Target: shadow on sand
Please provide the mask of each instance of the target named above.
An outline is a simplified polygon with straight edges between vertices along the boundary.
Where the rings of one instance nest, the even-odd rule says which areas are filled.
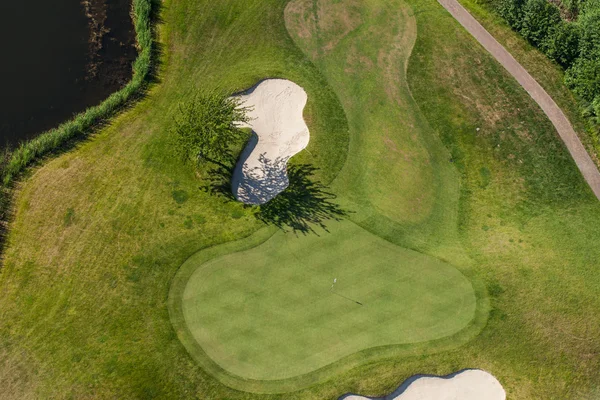
[[[290,185],[273,199],[259,207],[259,211],[255,214],[258,219],[269,225],[273,225],[283,230],[290,230],[304,234],[315,233],[314,227],[319,227],[326,231],[326,222],[330,220],[340,221],[349,214],[335,202],[336,196],[326,190],[327,188],[318,181],[312,180],[317,168],[307,164],[289,166],[287,173]]]
[[[285,183],[282,183],[282,171],[286,171],[285,166],[285,160],[278,160],[272,161],[261,155],[261,166],[260,171],[245,171],[247,177],[242,184],[252,198],[258,198],[282,189],[284,190],[262,205],[247,205],[256,209],[255,217],[266,224],[277,227],[282,230],[305,234],[313,233],[317,234],[315,228],[320,228],[327,231],[326,222],[331,220],[340,221],[349,214],[335,202],[336,196],[328,191],[324,185],[314,179],[316,168],[308,164],[288,165]],[[237,200],[232,191],[232,177],[235,166],[231,159],[226,162],[216,165],[209,171],[206,179],[207,183],[200,188],[204,191],[230,200]]]
[[[359,396],[366,399],[375,400],[390,400],[398,398],[400,395],[404,394],[409,387],[416,381],[422,378],[437,378],[447,380],[451,379],[464,372],[472,370],[468,368],[450,374],[445,376],[441,376],[428,374],[420,374],[414,375],[405,380],[395,391],[388,395],[383,397],[373,397],[363,396],[351,393],[348,393],[338,398],[338,400],[343,400],[348,399],[354,396]]]

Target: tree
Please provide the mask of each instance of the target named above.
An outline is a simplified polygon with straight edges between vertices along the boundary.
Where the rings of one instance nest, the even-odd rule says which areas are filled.
[[[578,58],[572,66],[567,71],[565,77],[565,82],[574,92],[585,100],[590,103],[594,101],[597,96],[600,96],[600,59],[596,59]]]
[[[543,46],[547,55],[552,59],[559,63],[565,69],[571,66],[579,54],[579,43],[581,35],[579,27],[577,24],[566,22],[560,22],[552,31],[545,41]]]
[[[531,43],[537,47],[541,47],[545,40],[561,21],[559,8],[545,0],[527,0],[523,8],[523,18],[520,31],[523,36]]]
[[[580,49],[581,57],[592,59],[600,59],[600,3],[597,9],[593,8],[589,5],[587,5],[578,21],[581,27],[581,34]]]
[[[511,27],[517,31],[521,29],[521,25],[523,18],[523,7],[525,3],[525,0],[499,0],[497,4],[497,8],[499,13],[508,23]]]
[[[175,125],[174,129],[177,139],[179,151],[185,160],[191,160],[195,162],[206,161],[221,165],[231,158],[230,147],[245,136],[239,125],[250,122],[248,115],[249,108],[243,107],[239,98],[230,96],[220,91],[212,91],[208,92],[197,92],[190,101],[179,105],[178,114],[175,118]]]
[[[592,104],[592,108],[595,116],[596,118],[596,123],[600,125],[600,95],[598,95],[595,99]]]

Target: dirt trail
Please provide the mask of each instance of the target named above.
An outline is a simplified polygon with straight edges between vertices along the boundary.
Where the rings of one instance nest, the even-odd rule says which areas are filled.
[[[455,0],[437,0],[442,5],[488,52],[496,58],[532,97],[543,110],[555,127],[586,181],[593,191],[598,199],[600,199],[600,172],[582,144],[569,121],[560,108],[542,87],[512,55],[463,7]]]

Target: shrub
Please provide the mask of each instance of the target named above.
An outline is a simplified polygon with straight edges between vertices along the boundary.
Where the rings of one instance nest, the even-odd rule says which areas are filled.
[[[569,68],[579,55],[579,45],[581,34],[579,26],[577,24],[566,22],[560,22],[545,40],[543,47],[547,55],[558,63],[564,68]]]
[[[230,96],[222,92],[214,91],[206,93],[197,93],[193,95],[191,100],[179,105],[178,114],[175,118],[174,130],[177,138],[178,149],[184,160],[191,160],[195,162],[206,161],[221,164],[229,161],[231,145],[240,141],[245,135],[239,127],[239,123],[246,123],[251,120],[247,115],[248,108],[241,107],[241,102],[239,98]]]
[[[567,71],[565,78],[566,83],[575,93],[588,102],[593,102],[596,97],[600,96],[600,59],[596,59],[578,58],[575,62]]]
[[[579,12],[580,4],[580,0],[561,0],[560,3],[562,4],[563,8],[566,12],[567,17],[570,19],[576,18]]]
[[[600,4],[597,9],[593,9],[589,8],[590,11],[583,13],[578,21],[581,27],[582,35],[581,33],[580,50],[581,57],[592,59],[600,59]]]
[[[545,0],[527,0],[523,8],[523,18],[520,30],[521,34],[531,43],[537,47],[541,47],[546,39],[561,21],[559,8]]]
[[[497,9],[499,13],[508,23],[514,30],[520,30],[523,19],[523,7],[525,3],[525,0],[499,0],[497,4]]]

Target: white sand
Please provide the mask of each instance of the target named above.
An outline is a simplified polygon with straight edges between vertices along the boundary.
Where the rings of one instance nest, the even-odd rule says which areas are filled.
[[[383,398],[383,400],[506,400],[506,395],[504,389],[495,377],[485,371],[479,370],[467,370],[444,377],[418,376],[413,377],[404,382],[395,392]],[[355,395],[341,396],[340,400],[366,400],[369,398]]]
[[[286,171],[286,166],[289,159],[307,146],[309,142],[309,130],[302,116],[304,108],[307,102],[307,94],[302,88],[289,80],[277,79],[270,79],[262,82],[246,93],[240,96],[244,106],[254,108],[248,115],[253,120],[245,126],[252,128],[255,134],[244,151],[233,173],[232,186],[233,193],[238,200],[248,204],[264,204],[288,187],[289,183]]]

